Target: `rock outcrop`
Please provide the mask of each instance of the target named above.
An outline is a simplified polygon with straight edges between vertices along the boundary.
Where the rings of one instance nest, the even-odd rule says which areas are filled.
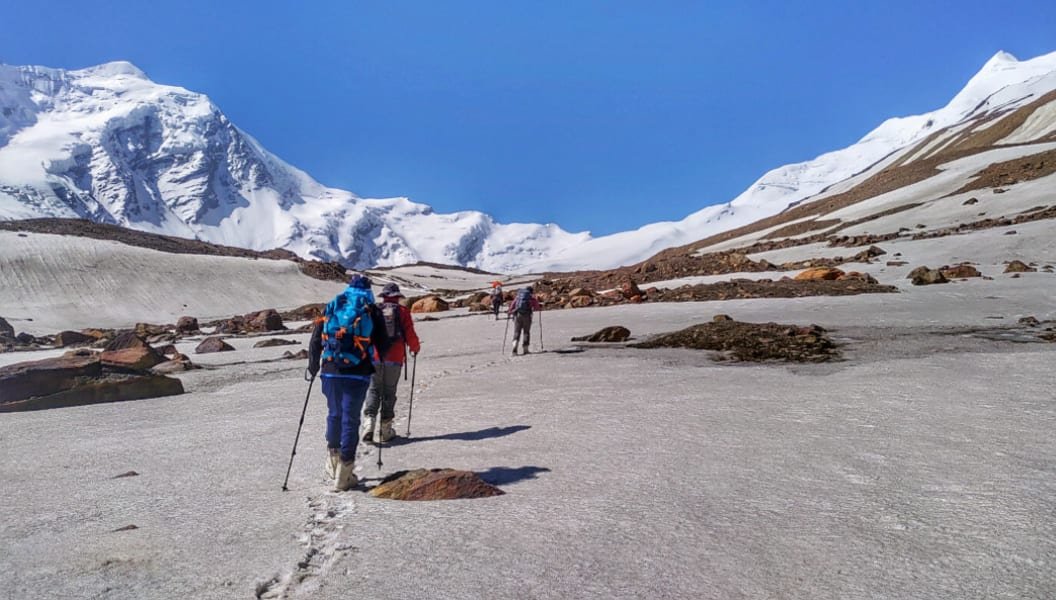
[[[464,499],[489,497],[505,494],[502,490],[484,481],[474,472],[449,469],[417,469],[409,471],[399,471],[387,477],[378,485],[370,490],[371,495],[380,498],[413,501]]]

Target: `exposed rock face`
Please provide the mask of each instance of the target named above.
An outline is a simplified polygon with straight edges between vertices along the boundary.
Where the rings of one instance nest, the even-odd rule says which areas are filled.
[[[414,501],[480,498],[505,494],[502,490],[482,480],[473,472],[450,469],[417,469],[410,471],[400,471],[387,477],[378,485],[370,490],[370,494],[379,498]]]
[[[630,336],[630,330],[621,326],[611,326],[602,329],[588,336],[574,337],[570,341],[601,342],[622,342],[627,340]]]
[[[88,344],[96,341],[95,338],[76,331],[62,331],[55,336],[54,346],[59,347],[67,347],[75,345]]]
[[[289,345],[296,345],[300,342],[278,338],[271,338],[259,341],[254,344],[252,348],[262,348]]]
[[[926,266],[921,266],[910,272],[907,277],[915,285],[925,285],[947,283],[947,279],[939,269],[931,269]]]
[[[411,313],[423,313],[440,312],[449,310],[449,304],[438,296],[428,296],[416,301],[411,308]]]
[[[794,277],[795,280],[800,281],[831,280],[836,280],[844,275],[844,271],[836,268],[824,267],[818,267],[805,270]]]
[[[189,316],[181,316],[178,320],[176,326],[176,332],[180,334],[191,334],[200,331],[199,324],[197,318]]]
[[[1007,264],[1004,273],[1036,272],[1038,270],[1019,260],[1013,260]]]
[[[195,349],[195,353],[199,354],[221,352],[236,350],[221,338],[217,336],[211,336],[203,340]]]
[[[756,362],[775,360],[794,362],[823,362],[839,358],[840,353],[823,328],[813,325],[805,327],[772,323],[748,323],[724,320],[695,325],[677,332],[662,335],[648,341],[631,345],[638,348],[674,347],[713,350],[722,352],[716,359]]]
[[[642,293],[636,282],[632,279],[629,279],[621,285],[621,292],[624,297],[629,300],[635,297],[641,297]]]
[[[33,410],[165,396],[184,393],[180,380],[142,373],[116,372],[102,362],[100,354],[88,351],[79,351],[60,357],[14,364],[0,369],[0,412]]]

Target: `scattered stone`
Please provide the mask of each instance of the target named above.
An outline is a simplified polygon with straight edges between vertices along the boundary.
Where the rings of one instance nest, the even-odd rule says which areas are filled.
[[[441,312],[449,310],[449,304],[441,298],[432,294],[418,300],[411,306],[411,313],[426,313]]]
[[[851,271],[839,276],[836,281],[860,281],[872,284],[876,284],[879,282],[869,274],[856,271]]]
[[[144,347],[128,348],[110,351],[103,351],[101,355],[102,363],[106,366],[133,371],[146,371],[157,365],[166,361],[165,357],[149,346]]]
[[[1019,278],[1021,277],[1020,273],[1015,273],[1011,275],[1010,278]]]
[[[309,354],[307,349],[302,349],[296,353],[289,351],[285,351],[282,358],[286,359],[290,359],[305,360],[309,358]]]
[[[185,355],[177,353],[169,360],[161,363],[155,366],[151,369],[152,373],[164,375],[192,370],[201,368],[196,365]]]
[[[594,301],[593,297],[589,295],[577,295],[570,298],[570,300],[565,304],[565,308],[583,308],[592,305]]]
[[[140,474],[133,470],[131,470],[124,473],[114,476],[113,479],[124,478],[137,476]]]
[[[635,348],[652,348],[669,347],[714,350],[722,353],[716,360],[728,360],[758,362],[773,360],[796,362],[822,362],[840,358],[839,351],[824,329],[815,325],[804,327],[771,323],[749,323],[733,321],[713,322],[695,325],[677,332],[662,335],[642,343],[632,344]]]
[[[921,266],[910,272],[907,277],[915,285],[925,285],[947,283],[948,281],[939,269],[931,269],[926,266]]]
[[[1035,327],[1040,325],[1040,321],[1036,317],[1032,316],[1026,316],[1019,319],[1018,323],[1022,325],[1026,325],[1031,327]]]
[[[969,205],[973,205],[977,203],[978,203],[978,199],[974,197],[971,197],[962,203],[962,205],[968,206]]]
[[[138,348],[147,347],[148,345],[144,339],[134,332],[135,331],[127,330],[120,333],[110,342],[103,348],[108,351],[112,351],[130,348]]]
[[[138,529],[138,526],[134,524],[130,524],[116,529],[112,531],[115,532],[120,532],[134,530]]]
[[[631,300],[636,297],[640,300],[642,295],[642,293],[637,284],[633,279],[629,279],[621,285],[620,289],[624,298]]]
[[[253,313],[247,314],[244,318],[249,329],[253,331],[275,331],[286,330],[282,318],[275,309],[266,309]]]
[[[570,341],[577,342],[622,342],[627,340],[630,335],[629,329],[621,326],[611,326],[602,329],[588,336],[573,337]]]
[[[325,308],[325,303],[310,303],[286,312],[280,313],[281,317],[286,321],[310,321],[321,317]]]
[[[721,322],[729,322],[735,320],[728,315],[724,314],[718,314],[713,317],[712,322],[718,323]]]
[[[892,261],[888,261],[886,262],[886,266],[897,267],[903,266],[909,264],[907,261],[901,260],[894,260]]]
[[[1036,272],[1038,270],[1019,260],[1014,260],[1007,263],[1004,273]]]
[[[195,349],[195,353],[199,354],[220,352],[233,351],[235,348],[226,343],[221,337],[215,336],[210,336],[203,340]]]
[[[449,500],[490,497],[505,494],[502,490],[484,481],[474,472],[449,469],[416,469],[408,471],[399,471],[387,477],[378,485],[371,489],[369,493],[374,497],[408,501]]]
[[[16,336],[14,328],[4,319],[0,316],[0,337],[5,338],[15,338]]]
[[[794,277],[794,280],[799,281],[833,280],[837,280],[840,276],[844,275],[844,271],[837,268],[829,267],[818,267],[805,270]]]
[[[62,331],[55,336],[54,345],[61,348],[77,345],[88,344],[96,341],[96,339],[92,337],[76,331]]]
[[[300,342],[278,338],[271,338],[259,341],[254,344],[252,348],[263,348],[287,345],[296,345]]]
[[[1014,230],[1009,230],[1003,233],[1005,234],[1002,235],[1016,235],[1018,231]]]
[[[30,334],[23,332],[15,336],[15,340],[19,343],[23,345],[29,345],[37,342],[36,338]]]
[[[944,266],[939,269],[943,276],[948,279],[957,279],[981,277],[981,273],[973,266],[967,263],[963,263],[953,266]]]
[[[169,357],[178,354],[178,351],[175,345],[169,344],[157,349],[157,350],[161,355]]]
[[[169,326],[144,323],[137,323],[133,329],[137,336],[145,340],[148,338],[168,333],[170,328]]]
[[[200,331],[199,324],[197,318],[190,316],[181,316],[178,320],[176,326],[176,332],[183,335],[196,333]]]
[[[15,364],[0,368],[0,412],[34,410],[168,396],[183,393],[182,383],[176,379],[155,375],[132,373],[114,369],[102,362],[100,354],[82,349],[59,357]]]

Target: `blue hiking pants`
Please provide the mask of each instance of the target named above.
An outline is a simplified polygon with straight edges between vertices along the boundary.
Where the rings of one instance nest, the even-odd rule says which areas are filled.
[[[342,462],[352,462],[355,458],[356,449],[359,439],[360,415],[370,380],[369,376],[360,377],[330,377],[322,375],[322,389],[327,399],[329,412],[327,418],[326,437],[328,448],[339,448]]]

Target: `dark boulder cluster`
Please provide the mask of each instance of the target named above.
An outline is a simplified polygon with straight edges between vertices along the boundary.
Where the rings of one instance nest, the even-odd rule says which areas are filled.
[[[750,323],[735,321],[722,314],[711,322],[695,325],[676,332],[660,335],[644,342],[631,345],[637,348],[685,348],[711,350],[719,353],[715,358],[721,360],[753,362],[774,361],[799,362],[823,362],[841,358],[835,343],[828,336],[826,330],[816,325],[802,326],[771,323]]]

